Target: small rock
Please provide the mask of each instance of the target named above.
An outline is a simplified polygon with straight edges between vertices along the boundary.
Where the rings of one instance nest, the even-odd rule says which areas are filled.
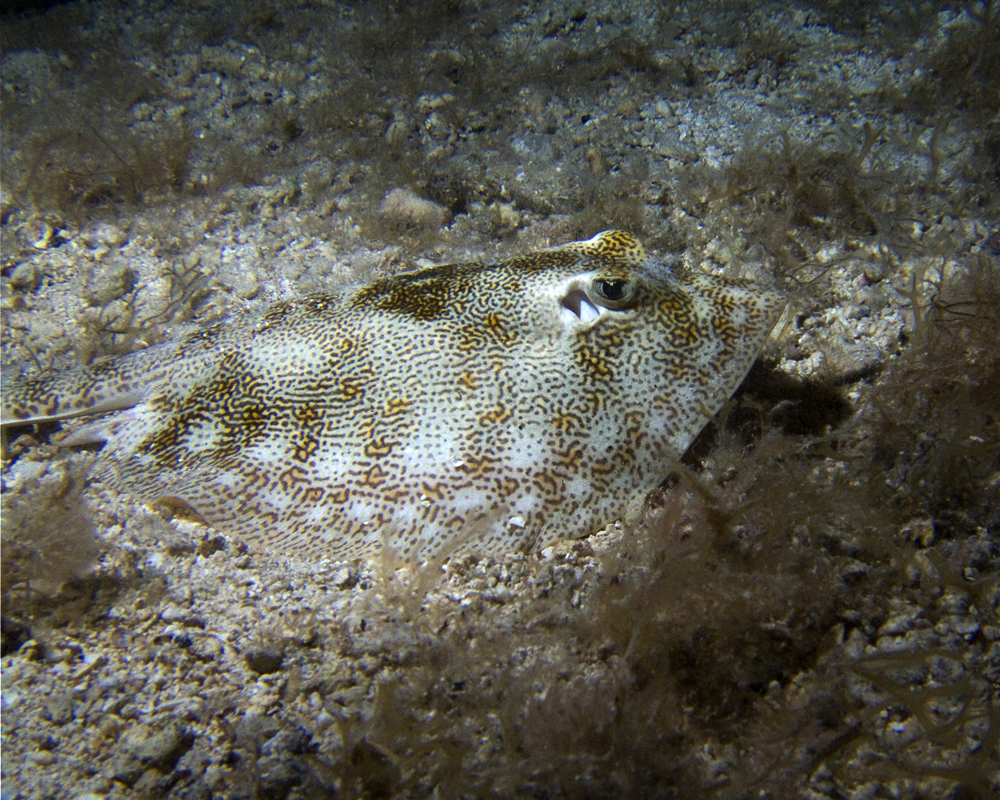
[[[915,621],[922,614],[922,610],[916,607],[908,606],[892,614],[889,618],[878,630],[878,636],[891,636],[902,635],[913,629]]]
[[[42,462],[20,460],[12,466],[10,470],[12,482],[30,481],[37,480],[43,476],[47,470],[47,465]]]
[[[522,214],[514,209],[513,203],[503,203],[495,202],[487,206],[485,210],[496,232],[503,232],[512,230],[520,226],[522,222]]]
[[[199,544],[195,552],[202,557],[207,557],[217,552],[224,550],[226,546],[226,540],[221,536],[217,535],[207,534]]]
[[[43,643],[35,639],[31,638],[23,642],[20,652],[23,657],[28,661],[40,661],[45,659],[47,648]]]
[[[59,694],[53,696],[46,702],[42,717],[49,720],[55,725],[62,725],[70,722],[73,718],[72,697],[68,694]]]
[[[190,612],[171,603],[167,605],[160,613],[160,619],[168,624],[173,623],[187,624],[191,616]]]
[[[94,277],[86,288],[84,294],[84,298],[91,307],[102,307],[122,297],[134,288],[138,279],[137,273],[130,267],[123,265],[118,265],[111,268]]]
[[[921,547],[926,548],[933,544],[936,538],[932,519],[913,519],[902,529],[901,534]]]
[[[405,225],[412,225],[429,229],[437,229],[451,220],[450,212],[446,209],[434,202],[420,197],[410,190],[402,188],[395,188],[388,194],[379,207],[379,214],[391,221]]]
[[[450,93],[445,93],[440,95],[428,94],[421,95],[416,101],[415,106],[416,110],[421,113],[427,113],[436,110],[452,103],[455,101],[455,96]]]
[[[148,768],[154,768],[162,773],[169,773],[177,762],[193,745],[195,736],[179,723],[174,722],[161,731],[151,731],[148,727],[141,726],[133,729],[123,739],[124,752],[115,759],[114,778],[132,787]]]
[[[256,274],[252,269],[247,271],[239,273],[236,279],[234,287],[234,291],[238,297],[245,300],[249,300],[254,298],[260,293],[261,287]]]
[[[253,650],[247,653],[246,660],[250,669],[262,675],[274,673],[281,669],[285,655],[282,651],[272,648],[266,647],[257,650]]]
[[[385,139],[391,145],[398,145],[404,142],[409,136],[412,130],[413,126],[405,116],[398,114],[388,126],[385,133]]]
[[[357,577],[347,566],[343,566],[335,573],[332,579],[332,583],[339,588],[343,589],[351,587],[357,583]]]
[[[33,263],[22,263],[17,266],[13,272],[9,280],[9,284],[12,290],[18,291],[29,292],[34,291],[40,283],[41,277],[39,270]]]

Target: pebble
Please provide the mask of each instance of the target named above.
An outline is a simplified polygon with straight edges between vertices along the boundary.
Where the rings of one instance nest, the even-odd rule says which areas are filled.
[[[395,188],[389,192],[378,208],[379,215],[388,220],[405,225],[413,225],[434,231],[450,221],[450,211],[432,201],[420,197],[410,190],[403,188]]]
[[[9,284],[12,290],[16,291],[29,292],[34,291],[38,286],[41,279],[41,275],[35,264],[30,262],[20,264],[15,268],[9,280]]]

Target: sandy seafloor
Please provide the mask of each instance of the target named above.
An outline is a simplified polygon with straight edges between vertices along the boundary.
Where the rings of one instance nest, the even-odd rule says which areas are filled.
[[[998,264],[1000,35],[996,3],[483,3],[191,2],[71,3],[0,17],[2,325],[4,377],[130,351],[306,291],[333,288],[418,264],[503,257],[621,227],[638,234],[656,257],[727,275],[771,275],[789,294],[789,311],[719,435],[704,437],[649,501],[637,519],[538,553],[430,564],[305,562],[86,482],[94,451],[55,448],[52,427],[7,429],[3,455],[2,798],[647,797],[974,798],[1000,791],[1000,622],[998,618]],[[402,203],[382,204],[393,188],[409,191]]]

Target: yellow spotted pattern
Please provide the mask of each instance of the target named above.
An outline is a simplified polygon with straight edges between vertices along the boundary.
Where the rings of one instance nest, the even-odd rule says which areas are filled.
[[[258,315],[219,324],[172,343],[49,379],[4,384],[3,423],[104,414],[74,438],[107,439],[95,468],[97,478],[146,502],[184,502],[209,523],[278,551],[312,557],[368,557],[387,545],[408,559],[469,552],[489,554],[532,550],[564,537],[584,535],[616,518],[638,494],[653,487],[741,381],[783,308],[783,299],[769,287],[676,269],[650,259],[634,236],[610,230],[594,237],[492,264],[450,264],[406,272],[352,289],[277,303]]]

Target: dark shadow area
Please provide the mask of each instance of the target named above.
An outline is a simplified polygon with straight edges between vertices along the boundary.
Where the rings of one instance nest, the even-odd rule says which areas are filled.
[[[734,395],[732,405],[703,429],[682,458],[683,464],[695,468],[712,450],[719,441],[719,423],[723,425],[727,435],[734,436],[746,446],[759,439],[767,427],[775,429],[787,437],[817,437],[825,435],[849,419],[854,411],[839,389],[842,381],[832,382],[819,379],[802,379],[777,369],[776,362],[758,359]],[[857,380],[867,376],[858,375]]]

